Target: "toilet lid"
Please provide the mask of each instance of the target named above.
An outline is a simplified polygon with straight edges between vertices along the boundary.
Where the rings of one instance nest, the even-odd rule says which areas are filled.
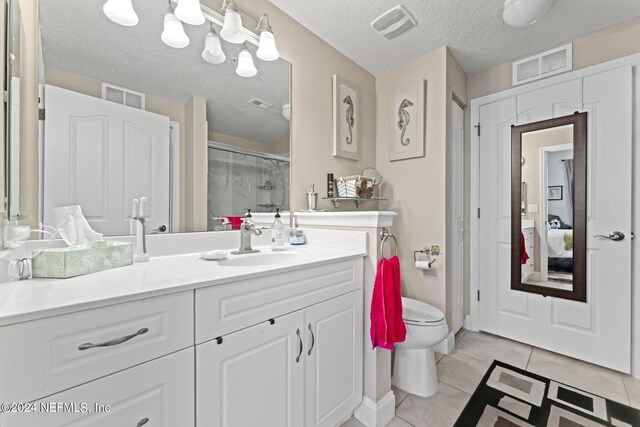
[[[444,319],[444,314],[436,308],[423,302],[408,298],[402,298],[403,310],[403,318],[405,322],[424,324],[440,322]]]

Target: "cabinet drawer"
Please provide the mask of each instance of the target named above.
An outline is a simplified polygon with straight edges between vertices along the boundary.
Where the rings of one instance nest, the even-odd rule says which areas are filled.
[[[363,258],[355,259],[276,275],[257,278],[239,282],[205,288],[196,290],[196,342],[200,343],[247,327],[264,321],[361,288],[363,284]]]
[[[54,427],[71,425],[76,426],[108,427],[121,426],[171,426],[194,427],[194,409],[194,349],[190,348],[126,370],[43,399],[34,403],[37,413],[0,413],[1,427],[26,427],[41,426]]]
[[[7,326],[0,329],[0,382],[0,401],[20,402],[31,401],[187,347],[193,345],[194,316],[193,311],[193,291],[179,293],[130,302]]]

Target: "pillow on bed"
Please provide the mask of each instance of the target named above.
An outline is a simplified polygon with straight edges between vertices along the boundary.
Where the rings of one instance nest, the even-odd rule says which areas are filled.
[[[559,223],[559,229],[572,229],[572,228],[569,224],[564,223],[560,217],[556,215],[548,214],[548,221],[551,225],[552,222],[556,223],[555,222]]]

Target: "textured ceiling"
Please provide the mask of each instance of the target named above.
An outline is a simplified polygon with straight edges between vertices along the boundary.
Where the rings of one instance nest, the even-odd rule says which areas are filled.
[[[503,0],[276,0],[269,0],[274,4],[342,53],[373,74],[378,75],[444,45],[448,46],[464,70],[471,75],[497,65],[532,54],[613,25],[640,16],[640,0],[556,0],[549,13],[538,22],[527,28],[510,28],[502,22]],[[378,16],[398,4],[404,5],[417,20],[418,26],[390,41],[377,34],[369,25]]]
[[[130,89],[185,103],[192,95],[207,98],[207,116],[210,130],[265,143],[271,143],[289,137],[289,123],[281,114],[283,105],[289,102],[289,64],[281,59],[269,63],[253,57],[259,75],[251,78],[237,76],[231,58],[237,57],[240,46],[222,42],[228,60],[222,65],[213,65],[202,60],[201,55],[208,26],[184,26],[191,42],[187,48],[177,49],[166,46],[160,39],[167,2],[160,0],[147,0],[134,2],[140,21],[136,27],[123,27],[112,22],[102,12],[102,1],[74,0],[40,0],[41,24],[45,64],[54,67]],[[258,98],[274,106],[266,111],[246,102],[253,98]],[[250,44],[249,49],[255,54],[256,47]]]

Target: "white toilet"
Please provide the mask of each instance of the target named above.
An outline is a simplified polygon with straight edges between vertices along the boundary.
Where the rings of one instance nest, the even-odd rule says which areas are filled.
[[[395,344],[395,356],[392,379],[392,384],[398,388],[415,395],[426,397],[434,395],[438,389],[438,381],[433,347],[447,338],[448,330],[444,315],[441,311],[430,305],[413,299],[402,297],[403,317],[407,330],[406,341]]]

